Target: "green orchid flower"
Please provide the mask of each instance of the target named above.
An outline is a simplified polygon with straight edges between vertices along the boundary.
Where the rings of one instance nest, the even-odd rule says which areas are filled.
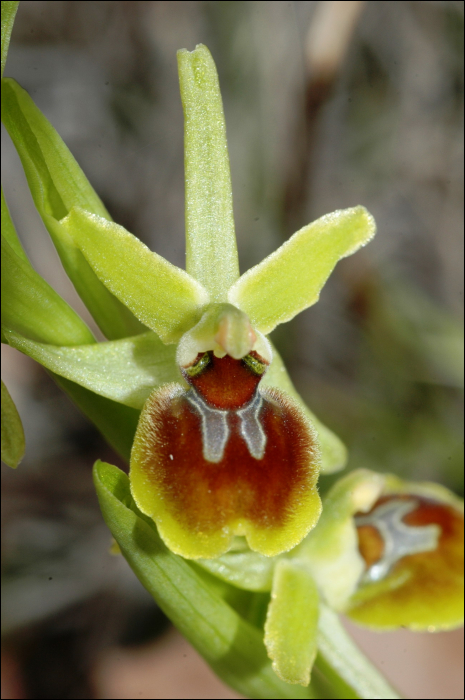
[[[81,295],[91,310],[99,304],[102,285],[110,305],[95,316],[106,334],[113,309],[127,309],[117,320],[133,317],[151,331],[128,339],[73,348],[49,346],[19,332],[17,320],[4,325],[8,342],[45,365],[51,371],[105,397],[143,410],[132,450],[130,479],[133,496],[140,510],[154,519],[169,549],[187,558],[216,557],[228,551],[234,536],[244,535],[252,549],[272,557],[297,545],[317,522],[322,506],[316,487],[321,462],[326,472],[343,466],[343,449],[335,436],[317,423],[293,392],[285,392],[289,381],[265,334],[317,301],[321,289],[337,261],[367,243],[375,233],[374,220],[362,206],[332,213],[301,229],[269,257],[240,277],[239,273],[232,207],[232,197],[224,118],[216,70],[208,49],[200,45],[194,52],[180,51],[178,56],[185,125],[187,271],[179,269],[143,245],[137,238],[110,220],[94,196],[77,197],[69,184],[51,176],[52,183],[45,192],[40,171],[44,160],[63,169],[62,147],[50,155],[51,127],[36,113],[23,128],[24,115],[35,111],[28,95],[12,81],[4,81],[5,122],[25,164],[38,207],[64,261],[75,278],[92,282]]]
[[[225,125],[216,69],[207,48],[199,45],[193,52],[179,51],[178,60],[185,124],[186,220],[186,272],[172,265],[111,219],[63,142],[23,89],[10,79],[2,79],[2,117],[21,158],[34,200],[67,272],[108,341],[98,343],[79,317],[32,268],[20,243],[2,195],[2,330],[4,340],[46,367],[119,452],[130,459],[130,477],[114,466],[97,461],[93,478],[104,518],[126,560],[164,611],[225,681],[247,697],[300,698],[336,697],[393,698],[399,697],[356,648],[339,623],[338,612],[374,628],[446,629],[459,624],[463,540],[458,529],[464,515],[455,496],[432,484],[407,484],[395,478],[360,470],[340,479],[322,502],[316,488],[319,473],[341,470],[347,457],[341,441],[303,404],[267,334],[315,302],[337,261],[365,245],[375,234],[374,218],[361,206],[332,213],[301,229],[269,257],[240,277],[238,265]],[[11,462],[14,467],[22,450],[19,419],[7,401],[6,429],[14,436]]]

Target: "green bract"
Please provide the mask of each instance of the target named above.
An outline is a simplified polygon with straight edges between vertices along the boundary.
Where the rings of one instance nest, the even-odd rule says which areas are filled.
[[[315,484],[319,467],[328,474],[344,467],[347,452],[339,439],[312,414],[294,388],[280,357],[264,335],[317,301],[323,285],[338,261],[367,243],[375,233],[375,221],[362,206],[334,212],[301,229],[269,257],[243,275],[239,274],[224,116],[215,65],[207,48],[201,45],[191,53],[183,49],[177,54],[185,120],[186,272],[157,255],[111,219],[64,143],[23,89],[10,79],[2,79],[2,117],[20,155],[34,201],[72,282],[108,340],[98,343],[82,320],[33,269],[17,237],[2,194],[2,336],[7,343],[41,363],[123,456],[129,458],[133,441],[131,479],[115,467],[97,461],[93,477],[104,518],[127,561],[158,604],[225,681],[249,698],[394,698],[399,697],[355,647],[339,623],[336,612],[344,612],[358,622],[379,629],[406,626],[416,629],[440,629],[458,625],[464,612],[459,599],[464,586],[459,569],[464,547],[458,530],[463,517],[460,503],[448,492],[433,485],[409,484],[361,469],[339,480],[324,500],[322,516]],[[152,472],[134,469],[151,440],[168,441],[158,434],[163,409],[181,414],[188,384],[198,380],[205,368],[226,357],[260,385],[260,400],[266,401],[271,415],[286,416],[275,431],[284,444],[294,420],[302,444],[307,440],[312,470],[295,499],[296,526],[283,543],[278,539],[285,530],[278,519],[273,526],[277,547],[266,548],[272,528],[266,520],[260,523],[257,552],[246,546],[247,519],[234,521],[229,551],[215,559],[195,558],[211,556],[209,522],[198,538],[206,541],[205,553],[192,552],[197,530],[179,534],[164,521],[165,543],[161,538],[149,506],[158,498],[145,498],[155,479]],[[12,400],[2,384],[2,458],[15,467],[25,450],[21,424]],[[263,460],[260,432],[252,432],[259,408],[249,418],[238,401],[251,456]],[[2,71],[17,3],[2,2]],[[216,432],[229,408],[210,405]],[[203,426],[202,439],[213,454],[218,445]],[[189,559],[177,556],[165,545],[168,540]],[[195,405],[205,416],[205,403]],[[200,494],[208,501],[208,487]]]
[[[24,454],[25,446],[24,433],[20,417],[12,399],[5,385],[2,380],[1,385],[1,459],[12,468],[16,468]]]
[[[66,271],[82,299],[105,335],[111,339],[132,335],[145,330],[124,305],[119,302],[99,280],[60,223],[61,219],[66,216],[72,207],[83,207],[87,212],[110,219],[103,205],[70,152],[54,129],[41,113],[27,93],[13,79],[2,79],[2,119],[14,143],[22,162],[34,202],[51,237]]]

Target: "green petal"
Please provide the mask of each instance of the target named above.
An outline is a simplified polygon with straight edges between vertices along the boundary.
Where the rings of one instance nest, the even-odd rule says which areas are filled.
[[[310,681],[310,675],[317,651],[317,634],[319,603],[318,591],[311,575],[305,564],[296,560],[280,559],[275,567],[271,600],[268,610],[265,626],[265,643],[269,657],[272,659],[274,670],[281,679],[289,683],[307,686]]]
[[[76,207],[61,223],[83,253],[92,268],[99,278],[117,298],[125,304],[140,320],[157,333],[164,342],[175,342],[199,320],[202,308],[208,301],[208,296],[204,288],[187,273],[151,251],[140,241],[122,227]]]
[[[228,300],[247,313],[254,327],[266,334],[272,331],[278,324],[288,321],[318,300],[320,292],[338,260],[353,253],[368,242],[375,235],[375,221],[363,206],[358,206],[350,209],[336,211],[324,216],[300,230],[278,249],[256,266],[245,273],[229,291]]]
[[[346,607],[346,612],[354,621],[375,629],[394,629],[398,627],[407,627],[414,630],[436,631],[453,628],[463,624],[464,602],[463,564],[464,560],[463,503],[447,490],[434,484],[418,484],[405,482],[388,475],[382,493],[369,512],[364,515],[359,513],[355,519],[359,549],[365,564],[363,576],[356,591]]]
[[[16,13],[19,3],[18,1],[2,0],[1,5],[1,77],[3,77],[4,69],[7,57],[10,39]]]
[[[347,461],[347,450],[342,442],[331,430],[321,423],[305,404],[295,388],[287,372],[284,364],[279,354],[273,345],[273,358],[272,363],[269,368],[262,381],[261,386],[267,386],[279,388],[291,396],[297,401],[309,420],[317,431],[320,444],[321,454],[321,474],[327,474],[335,472],[343,468]]]
[[[2,233],[1,252],[2,281],[1,286],[2,326],[39,341],[64,345],[74,345],[84,343],[92,343],[94,339],[90,331],[73,309],[48,285],[32,267],[25,257],[17,255]]]
[[[192,53],[184,49],[178,52],[178,64],[181,94],[184,112],[185,126],[184,130],[186,219],[186,270],[205,287],[213,301],[226,301],[228,288],[239,278],[239,272],[234,225],[231,182],[224,115],[216,68],[208,48],[199,44]]]
[[[55,373],[72,381],[102,396],[140,410],[154,387],[181,379],[175,362],[175,347],[165,345],[154,333],[150,332],[122,340],[75,347],[64,347],[34,342],[14,332],[4,331],[8,343]]]
[[[376,699],[397,699],[401,697],[396,692],[358,649],[341,624],[337,615],[322,603],[320,607],[318,644],[319,652],[316,665],[339,692],[335,697],[344,698],[360,698],[368,700]]]
[[[80,252],[60,225],[60,219],[67,215],[73,206],[79,206],[93,213],[109,219],[109,215],[72,155],[55,130],[36,106],[28,94],[12,79],[2,79],[2,119],[20,156],[34,202],[53,241],[65,269],[76,289],[106,337],[111,339],[132,335],[145,330],[124,305],[115,299],[98,279]]]
[[[238,692],[250,698],[310,698],[321,697],[310,688],[305,689],[290,686],[279,679],[273,672],[265,651],[261,632],[242,618],[197,574],[192,566],[180,557],[171,553],[161,541],[154,526],[143,516],[139,514],[132,503],[127,476],[115,467],[98,461],[94,468],[94,479],[101,508],[106,522],[129,564],[141,582],[152,595],[160,607],[221,678]]]
[[[25,440],[23,428],[21,420],[15,405],[3,381],[1,381],[1,457],[2,461],[12,468],[16,468],[24,455],[25,447]]]
[[[352,516],[358,511],[364,512],[371,507],[380,494],[384,484],[384,476],[361,469],[352,472],[337,482],[328,493],[323,502],[323,512],[317,525],[295,552],[296,556],[305,559],[324,599],[334,608],[340,610],[344,609],[350,596],[354,593],[364,570],[364,562],[358,550],[357,534]]]

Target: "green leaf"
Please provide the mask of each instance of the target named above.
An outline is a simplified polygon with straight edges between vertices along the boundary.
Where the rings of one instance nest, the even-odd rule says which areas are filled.
[[[3,77],[4,69],[7,57],[11,34],[17,9],[18,9],[19,1],[2,0],[1,5],[1,77]]]
[[[364,207],[359,206],[350,209],[335,211],[302,228],[277,250],[243,275],[229,291],[228,300],[247,313],[254,327],[266,334],[272,331],[278,324],[288,321],[318,300],[320,292],[338,260],[351,254],[367,243],[374,236],[376,228],[374,220]]]
[[[113,339],[133,335],[145,330],[124,305],[114,298],[99,280],[60,223],[73,206],[80,206],[88,211],[109,219],[108,213],[72,155],[55,130],[36,106],[28,94],[12,79],[2,79],[2,119],[12,139],[21,159],[35,205],[53,241],[65,269],[76,289],[106,337]]]
[[[293,385],[282,360],[274,345],[273,348],[273,360],[261,383],[262,386],[267,386],[280,388],[295,399],[301,407],[309,420],[314,426],[317,431],[320,444],[321,454],[321,474],[327,474],[335,472],[343,468],[347,461],[347,450],[342,442],[331,430],[321,423],[305,404]]]
[[[182,558],[171,553],[162,542],[155,529],[144,517],[134,512],[127,476],[115,467],[98,461],[94,468],[94,480],[102,512],[106,522],[129,564],[141,582],[151,594],[159,606],[223,680],[239,692],[250,698],[308,698],[325,697],[314,692],[313,688],[298,688],[288,685],[276,677],[267,658],[260,631],[240,617],[195,571],[193,567]]]
[[[208,302],[208,296],[204,288],[187,273],[151,251],[140,241],[122,227],[76,207],[62,222],[63,226],[76,243],[99,278],[140,320],[157,333],[164,342],[175,342],[180,339],[181,335],[194,325],[200,317],[202,307]]]
[[[305,564],[295,559],[280,559],[275,566],[272,593],[265,626],[265,643],[268,654],[272,660],[274,669],[278,676],[287,682],[307,686],[310,681],[310,675],[317,652],[317,633],[319,610],[319,598],[317,589],[312,577]]]
[[[129,462],[130,454],[139,417],[139,411],[115,402],[94,393],[64,378],[52,373],[50,374],[61,389],[66,392],[76,406],[96,427],[106,440],[125,461]]]
[[[2,326],[38,341],[62,345],[72,345],[95,342],[91,332],[76,313],[40,276],[25,258],[17,254],[2,234],[1,249],[1,267],[2,271],[1,294],[1,308]]]
[[[401,697],[396,692],[366,658],[353,642],[342,626],[337,615],[324,604],[320,604],[320,609],[318,641],[319,654],[316,665],[340,693],[334,697],[347,698],[355,697],[370,700],[374,698],[381,699],[397,699]],[[352,690],[352,694],[347,692],[347,685]]]
[[[25,447],[25,440],[23,428],[21,420],[15,405],[3,381],[1,381],[1,458],[9,467],[16,468],[24,455]]]
[[[27,256],[15,230],[7,205],[2,188],[1,191],[1,231],[2,235],[17,255],[24,260],[28,261]]]
[[[182,381],[175,360],[176,346],[163,344],[152,331],[127,339],[74,347],[64,347],[34,342],[14,332],[4,331],[9,344],[32,358],[51,371],[109,399],[137,409],[141,409],[152,390],[156,387],[166,383]]]
[[[185,125],[184,129],[186,220],[186,270],[209,291],[212,302],[226,301],[228,288],[239,278],[239,270],[234,225],[231,182],[225,123],[221,96],[215,64],[207,47],[199,44],[192,53],[184,49],[178,52],[178,66]]]

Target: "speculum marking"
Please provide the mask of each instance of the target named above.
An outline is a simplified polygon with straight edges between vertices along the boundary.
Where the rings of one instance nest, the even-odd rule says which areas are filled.
[[[228,411],[215,409],[210,406],[202,399],[193,387],[187,392],[186,397],[189,402],[197,411],[200,415],[201,419],[201,429],[203,449],[203,455],[205,460],[216,464],[222,460],[229,435],[229,427],[227,419]]]
[[[251,401],[246,404],[243,408],[236,411],[232,411],[212,408],[199,394],[193,386],[186,394],[187,399],[200,415],[203,452],[203,456],[206,461],[217,463],[223,459],[224,453],[230,434],[230,428],[228,418],[229,414],[236,412],[240,419],[240,433],[246,444],[251,456],[258,460],[263,459],[267,438],[259,419],[259,415],[263,402],[260,392],[256,391]]]
[[[259,414],[262,406],[263,400],[259,392],[257,390],[253,398],[244,408],[237,411],[241,421],[240,431],[242,436],[246,443],[251,456],[258,460],[262,459],[264,455],[267,438],[259,419]]]
[[[419,504],[416,499],[405,500],[393,499],[381,504],[369,514],[357,516],[355,520],[357,528],[366,525],[376,528],[382,537],[384,545],[384,552],[381,558],[369,567],[365,574],[365,580],[373,582],[383,579],[397,562],[404,557],[413,554],[430,551],[436,549],[440,532],[438,525],[415,526],[409,525],[402,520],[405,516],[418,508]]]

